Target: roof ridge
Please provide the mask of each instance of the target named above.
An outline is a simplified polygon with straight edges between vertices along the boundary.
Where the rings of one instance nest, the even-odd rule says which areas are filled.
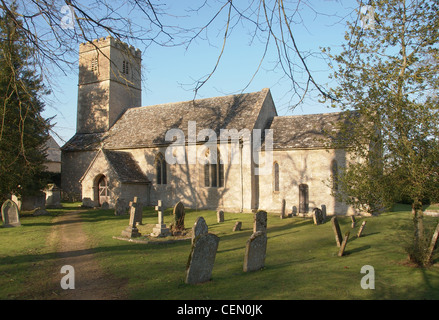
[[[178,101],[172,102],[162,103],[151,105],[142,106],[130,108],[126,110],[125,114],[129,112],[130,111],[139,110],[145,108],[149,108],[162,107],[169,106],[177,104],[185,104],[193,102],[198,102],[216,99],[225,99],[237,96],[247,95],[260,94],[264,92],[264,93],[269,91],[269,88],[263,88],[262,90],[253,92],[247,92],[232,94],[227,95],[223,96],[216,96],[204,98],[189,100]]]

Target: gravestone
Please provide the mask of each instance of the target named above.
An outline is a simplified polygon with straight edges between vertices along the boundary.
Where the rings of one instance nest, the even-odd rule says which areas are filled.
[[[428,250],[427,249],[426,262],[427,264],[431,263],[433,254],[433,252],[437,243],[439,235],[439,223],[438,223],[432,237]]]
[[[347,231],[340,247],[340,249],[338,253],[338,256],[343,256],[344,254],[344,253],[348,239],[349,239],[350,231],[348,231],[348,233]]]
[[[326,221],[327,214],[326,213],[326,205],[322,204],[321,206],[322,214],[323,221]]]
[[[265,266],[265,262],[267,241],[267,237],[266,232],[258,231],[253,233],[247,242],[246,247],[243,267],[243,271],[246,272],[256,271],[261,269]]]
[[[155,210],[158,212],[158,222],[153,229],[153,231],[150,235],[154,237],[164,237],[169,235],[170,233],[169,229],[166,226],[166,224],[164,224],[163,215],[162,201],[158,199],[158,204],[159,205],[155,206]]]
[[[218,210],[217,213],[217,221],[218,223],[223,222],[224,222],[224,211],[222,210]]]
[[[202,234],[196,237],[192,246],[187,265],[186,272],[186,284],[195,284],[210,281],[220,238],[216,235],[209,233],[205,233],[207,234]]]
[[[19,211],[17,205],[11,200],[7,199],[3,204],[1,208],[1,214],[4,228],[5,227],[12,227],[21,226],[21,224],[19,218]]]
[[[129,204],[125,199],[118,198],[116,201],[115,205],[115,209],[114,213],[116,216],[128,214]]]
[[[357,237],[361,237],[362,233],[364,230],[366,223],[366,221],[363,221],[362,225],[361,225],[359,230],[357,234]]]
[[[323,223],[323,217],[322,210],[318,208],[314,208],[313,211],[313,220],[315,225],[318,225]]]
[[[332,226],[335,236],[337,246],[340,247],[342,243],[343,240],[342,235],[338,221],[336,216],[334,216],[331,220]]]
[[[354,216],[352,214],[351,219],[351,228],[355,228],[356,224],[356,221]]]
[[[241,221],[237,221],[234,226],[233,229],[233,231],[241,231],[242,226],[242,222]]]
[[[174,207],[173,211],[174,223],[173,229],[178,232],[180,232],[184,230],[185,229],[184,225],[185,211],[183,203],[180,200]]]
[[[286,218],[286,200],[284,199],[282,200],[281,209],[281,213],[280,218],[282,219]]]
[[[45,203],[45,207],[48,208],[62,208],[61,201],[61,190],[54,184],[50,184],[46,186],[46,188],[42,191],[44,192],[46,196]]]
[[[130,216],[129,225],[126,229],[122,231],[122,236],[130,238],[140,237],[141,235],[137,228],[137,224],[140,219],[140,225],[141,223],[141,209],[139,210],[139,206],[141,208],[141,206],[137,201],[137,197],[135,197],[133,202],[130,202]]]
[[[130,215],[131,217],[131,213],[134,212],[134,223],[140,225],[142,225],[143,224],[142,219],[142,215],[143,207],[142,203],[139,203],[137,197],[134,197],[134,200],[129,202],[129,209]]]
[[[192,238],[191,243],[193,244],[196,237],[197,237],[203,234],[207,234],[208,232],[208,226],[204,218],[202,217],[198,217],[195,222],[192,228]]]
[[[262,231],[262,232],[266,232],[267,230],[267,212],[262,210],[260,210],[256,212],[254,216],[254,223],[253,232]]]

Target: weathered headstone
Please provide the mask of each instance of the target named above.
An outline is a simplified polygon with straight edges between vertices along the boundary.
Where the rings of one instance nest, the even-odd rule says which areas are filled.
[[[355,228],[356,224],[356,221],[354,216],[352,214],[351,219],[351,228]]]
[[[254,216],[254,223],[253,232],[262,231],[262,232],[266,232],[267,230],[267,212],[262,210],[260,210],[256,212]]]
[[[130,202],[130,214],[129,225],[126,229],[122,231],[122,236],[130,238],[133,238],[141,236],[141,234],[138,230],[137,228],[137,224],[140,220],[141,223],[141,210],[140,211],[140,218],[139,215],[139,205],[141,207],[139,203],[137,203],[137,197],[135,197],[133,202]]]
[[[50,214],[46,209],[42,208],[37,208],[33,211],[32,215],[35,216],[50,215]]]
[[[361,237],[362,233],[364,230],[366,223],[366,221],[363,221],[362,225],[361,225],[359,230],[357,234],[357,237]]]
[[[115,209],[114,213],[116,216],[128,214],[129,204],[125,199],[118,198],[116,201],[115,205]]]
[[[280,218],[282,219],[286,218],[286,200],[284,199],[282,199],[281,209],[281,213]]]
[[[241,221],[237,221],[234,226],[233,229],[233,231],[241,231],[242,226],[242,222]]]
[[[322,210],[318,208],[314,208],[313,211],[313,220],[315,225],[318,225],[323,223],[323,219]]]
[[[186,272],[186,284],[195,284],[210,281],[220,238],[214,234],[208,233],[206,234],[202,234],[196,237],[192,246],[187,265]]]
[[[332,226],[335,236],[337,246],[340,247],[342,243],[343,240],[342,235],[338,221],[336,216],[332,216],[334,217],[331,220]]]
[[[218,223],[223,222],[224,222],[224,211],[222,210],[218,210],[217,213],[217,221]]]
[[[427,251],[426,259],[426,263],[429,264],[431,262],[433,254],[434,249],[437,243],[439,235],[439,223],[438,223],[434,233],[433,234],[430,244],[430,245]]]
[[[339,251],[338,254],[338,256],[343,256],[344,254],[344,253],[348,239],[349,239],[350,231],[347,231],[345,235]]]
[[[158,222],[153,229],[153,231],[150,235],[154,237],[164,237],[169,235],[169,228],[166,227],[166,224],[164,224],[163,215],[163,211],[162,204],[161,200],[158,200],[158,204],[159,205],[155,206],[155,209],[158,213]]]
[[[267,241],[267,237],[266,232],[258,231],[253,233],[247,242],[246,247],[243,268],[244,272],[256,271],[261,269],[265,266],[265,262]]]
[[[137,197],[134,197],[134,200],[129,202],[129,206],[130,218],[133,211],[134,215],[134,223],[140,225],[142,225],[142,215],[143,207],[142,203],[139,203]]]
[[[6,227],[12,227],[21,226],[21,225],[19,217],[19,211],[17,205],[12,200],[8,199],[3,203],[3,204],[1,208],[1,214],[3,222],[3,226]]]
[[[198,217],[195,222],[192,228],[192,245],[194,242],[195,238],[203,234],[207,234],[208,232],[208,226],[204,218],[202,217]]]
[[[61,190],[54,184],[48,184],[44,190],[42,191],[45,193],[46,197],[45,204],[46,204],[46,208],[62,208],[61,201]]]
[[[322,204],[321,206],[322,216],[323,221],[326,221],[327,216],[326,211],[326,205]]]
[[[182,231],[185,229],[184,225],[185,211],[183,203],[180,200],[174,207],[173,211],[174,223],[174,227],[173,227],[175,231]]]

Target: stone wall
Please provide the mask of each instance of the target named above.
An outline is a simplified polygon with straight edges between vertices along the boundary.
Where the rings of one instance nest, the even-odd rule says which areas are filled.
[[[279,163],[279,191],[274,191],[274,172],[270,175],[261,175],[259,178],[260,195],[259,204],[259,209],[266,210],[270,212],[281,212],[282,199],[286,199],[286,213],[292,213],[299,214],[299,186],[305,183],[308,187],[308,197],[309,203],[307,215],[311,215],[312,209],[316,207],[320,208],[325,207],[327,215],[350,215],[354,214],[354,209],[343,203],[337,202],[331,194],[332,183],[331,185],[332,166],[333,160],[336,160],[339,167],[346,165],[347,161],[345,152],[341,150],[327,149],[301,150],[295,149],[293,150],[277,150],[273,151],[273,162]]]

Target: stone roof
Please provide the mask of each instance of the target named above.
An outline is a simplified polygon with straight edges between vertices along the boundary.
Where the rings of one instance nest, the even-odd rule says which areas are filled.
[[[101,146],[107,149],[114,149],[150,147],[172,143],[164,140],[166,133],[169,129],[174,128],[182,130],[187,140],[188,134],[188,121],[196,121],[197,133],[202,129],[212,129],[219,135],[220,129],[236,129],[240,130],[245,128],[252,130],[258,118],[263,103],[269,94],[269,89],[264,89],[258,92],[233,95],[157,105],[134,108],[128,109],[110,129],[107,133],[83,134],[77,134],[61,148],[65,151],[96,150]]]
[[[49,137],[45,144],[46,150],[46,157],[47,161],[52,162],[61,162],[61,152],[60,148],[58,144],[53,137],[49,135]]]
[[[290,116],[280,116],[274,117],[272,122],[269,128],[273,130],[273,149],[289,149],[302,148],[306,149],[330,147],[335,142],[341,142],[342,138],[336,124],[341,121],[345,121],[347,113],[341,112],[335,112],[333,113],[328,113]]]
[[[110,166],[118,177],[121,182],[130,183],[148,183],[149,181],[145,174],[141,170],[137,162],[133,158],[131,154],[126,152],[103,150],[103,152]]]

